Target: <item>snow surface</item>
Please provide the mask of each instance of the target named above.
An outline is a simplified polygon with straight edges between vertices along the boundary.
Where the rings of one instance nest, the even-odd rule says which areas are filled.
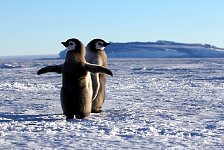
[[[0,87],[0,141],[1,149],[224,149],[224,59],[110,59],[108,67],[113,71],[114,77],[108,77],[106,95],[106,99],[102,113],[98,114],[91,114],[89,118],[85,119],[74,119],[67,122],[62,114],[59,97],[61,85],[61,75],[51,73],[39,76],[35,72],[42,67],[52,64],[60,64],[63,60],[0,60],[0,70],[1,74]]]

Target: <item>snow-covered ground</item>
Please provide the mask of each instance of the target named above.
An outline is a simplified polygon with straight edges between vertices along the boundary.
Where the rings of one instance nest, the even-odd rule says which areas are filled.
[[[5,59],[0,61],[0,145],[0,149],[224,149],[224,59],[110,59],[108,67],[114,72],[114,77],[108,77],[106,95],[106,99],[102,113],[98,114],[91,114],[89,118],[81,120],[77,119],[66,121],[62,114],[59,97],[61,85],[61,75],[51,73],[38,76],[35,72],[40,68],[52,64],[60,64],[63,60],[9,60]]]

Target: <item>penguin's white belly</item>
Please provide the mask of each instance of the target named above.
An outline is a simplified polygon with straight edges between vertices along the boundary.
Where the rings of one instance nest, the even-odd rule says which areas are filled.
[[[93,91],[92,88],[92,82],[90,72],[88,72],[86,78],[86,83],[87,81],[86,86],[87,84],[86,89],[87,90],[89,97],[88,98],[91,102],[92,98]]]

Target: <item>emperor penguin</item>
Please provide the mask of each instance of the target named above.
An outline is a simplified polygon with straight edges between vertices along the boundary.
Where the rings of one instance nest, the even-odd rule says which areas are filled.
[[[91,77],[90,72],[94,74],[101,72],[106,74],[113,75],[111,71],[105,68],[98,65],[94,65],[86,62],[85,57],[85,48],[82,43],[82,42],[77,39],[73,38],[61,43],[66,47],[67,51],[65,62],[61,65],[54,66],[50,66],[40,69],[36,74],[41,74],[49,72],[53,72],[62,73],[62,86],[60,96],[63,113],[66,117],[66,119],[73,119],[75,115],[75,117],[79,119],[83,118],[88,117],[91,112],[92,102],[92,94],[93,94]]]
[[[95,64],[100,66],[107,67],[107,56],[104,50],[107,45],[111,44],[106,42],[102,39],[93,39],[87,44],[86,49],[86,55],[85,57],[87,62],[92,63],[90,64]],[[92,83],[93,87],[93,92],[92,111],[90,112],[95,113],[99,113],[102,111],[102,107],[105,100],[105,93],[106,79],[106,75],[101,73],[96,73],[98,74],[91,74]]]

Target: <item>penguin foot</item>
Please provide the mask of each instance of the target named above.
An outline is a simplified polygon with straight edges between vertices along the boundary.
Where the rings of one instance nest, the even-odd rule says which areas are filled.
[[[75,118],[74,117],[74,115],[66,115],[66,120],[71,119]]]
[[[101,110],[92,110],[91,114],[92,113],[101,113],[103,111]]]
[[[77,119],[84,119],[86,117],[83,117],[85,116],[75,115]]]

